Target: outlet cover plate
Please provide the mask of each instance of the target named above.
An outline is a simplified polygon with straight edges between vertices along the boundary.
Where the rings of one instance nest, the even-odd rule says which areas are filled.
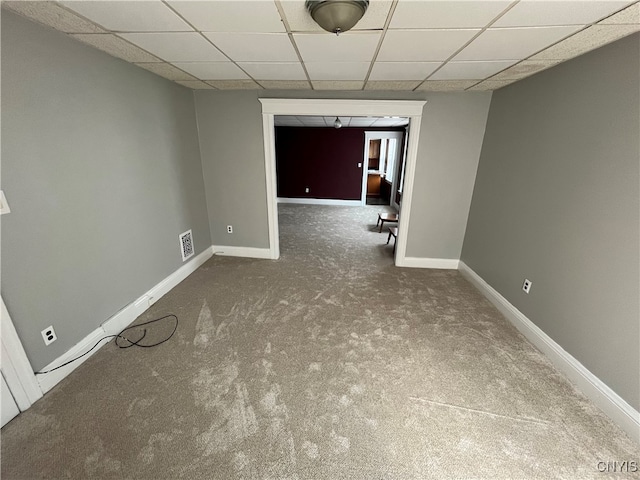
[[[47,346],[56,341],[57,339],[53,326],[50,326],[41,331],[41,332],[45,345]]]
[[[523,283],[522,290],[526,293],[528,294],[530,291],[532,284],[531,280],[525,279]]]

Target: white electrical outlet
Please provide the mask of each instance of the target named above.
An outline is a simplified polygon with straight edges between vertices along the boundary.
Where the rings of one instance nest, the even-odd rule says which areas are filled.
[[[531,280],[525,279],[523,284],[522,289],[524,292],[528,294],[530,291],[532,284]]]
[[[54,330],[53,326],[50,326],[40,332],[43,338],[45,345],[47,346],[57,340],[57,337]]]
[[[305,193],[309,193],[310,190],[309,187],[305,187]]]
[[[233,229],[232,225],[228,225],[227,228],[227,232],[228,234],[232,234],[233,233]]]

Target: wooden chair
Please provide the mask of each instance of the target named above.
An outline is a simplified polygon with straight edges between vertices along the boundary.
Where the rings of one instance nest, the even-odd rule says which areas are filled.
[[[380,212],[382,213],[378,213],[378,220],[376,226],[380,226],[379,232],[381,233],[385,222],[398,222],[398,218],[399,218],[398,214],[394,213]]]
[[[390,240],[392,236],[394,237],[394,241],[393,252],[395,255],[396,243],[397,241],[398,227],[388,227],[389,233],[388,238],[386,243],[389,244]]]

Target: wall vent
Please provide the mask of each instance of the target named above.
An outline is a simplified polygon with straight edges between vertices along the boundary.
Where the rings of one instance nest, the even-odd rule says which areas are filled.
[[[192,232],[193,231],[189,230],[179,235],[180,245],[181,250],[182,260],[185,261],[194,255],[194,249],[192,236]]]

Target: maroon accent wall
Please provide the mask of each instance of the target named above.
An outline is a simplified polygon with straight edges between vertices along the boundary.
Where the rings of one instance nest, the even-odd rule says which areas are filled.
[[[360,200],[362,187],[362,168],[356,165],[363,162],[365,131],[378,130],[373,128],[349,128],[345,127],[340,129],[320,127],[275,127],[276,168],[277,174],[277,192],[279,197],[298,198],[311,198],[353,200]],[[395,129],[385,128],[380,130],[390,131]],[[309,187],[309,193],[305,193],[305,187]]]

